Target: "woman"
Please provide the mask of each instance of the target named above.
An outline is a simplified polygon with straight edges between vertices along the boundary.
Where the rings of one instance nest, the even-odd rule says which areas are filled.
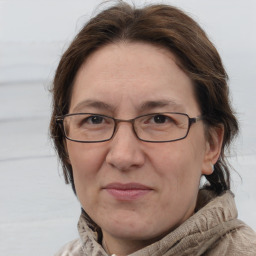
[[[90,20],[76,37],[62,57],[55,75],[53,90],[53,110],[51,124],[51,134],[63,167],[66,182],[71,184],[81,204],[82,212],[78,225],[80,239],[71,242],[64,246],[57,255],[228,255],[256,255],[256,233],[237,218],[237,213],[233,195],[230,191],[230,175],[224,154],[238,130],[238,124],[231,108],[228,96],[227,76],[217,51],[197,23],[178,9],[165,5],[151,5],[139,10],[124,3],[120,3],[102,12]],[[204,176],[208,182],[200,189],[200,180]]]

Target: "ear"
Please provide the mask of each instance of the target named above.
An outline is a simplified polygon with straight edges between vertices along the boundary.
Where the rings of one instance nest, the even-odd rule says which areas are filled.
[[[210,128],[208,132],[208,137],[206,141],[206,147],[204,160],[202,168],[202,174],[207,175],[208,175],[212,174],[214,170],[213,167],[214,165],[217,161],[219,157],[221,152],[224,134],[224,129],[223,125],[218,127]]]

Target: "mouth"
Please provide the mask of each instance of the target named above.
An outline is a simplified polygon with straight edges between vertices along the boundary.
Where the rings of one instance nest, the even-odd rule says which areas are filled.
[[[132,201],[140,198],[153,191],[153,189],[144,185],[137,183],[129,183],[125,184],[119,183],[112,183],[110,184],[109,184],[103,188],[106,191],[115,199],[121,201]]]

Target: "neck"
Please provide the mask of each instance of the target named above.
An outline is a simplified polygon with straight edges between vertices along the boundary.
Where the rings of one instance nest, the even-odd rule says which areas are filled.
[[[124,256],[128,255],[145,247],[150,244],[152,242],[128,240],[124,239],[119,239],[113,238],[113,237],[106,234],[103,235],[103,240],[102,245],[108,255],[123,256]]]

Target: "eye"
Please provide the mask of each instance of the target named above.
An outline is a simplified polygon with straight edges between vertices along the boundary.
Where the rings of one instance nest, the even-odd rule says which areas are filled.
[[[102,124],[104,120],[105,119],[101,116],[95,115],[96,116],[91,116],[87,117],[85,121],[88,123],[93,124]]]
[[[153,121],[158,124],[162,124],[167,122],[170,121],[170,118],[164,115],[156,115],[152,117]]]
[[[141,120],[140,118],[141,124],[149,126],[158,126],[169,125],[173,125],[175,123],[175,119],[170,115],[162,114],[150,114],[152,115],[148,115],[142,116]]]
[[[106,125],[108,122],[106,117],[99,115],[92,115],[84,114],[86,115],[81,115],[75,116],[76,123],[75,123],[77,127],[87,127],[99,126]]]

